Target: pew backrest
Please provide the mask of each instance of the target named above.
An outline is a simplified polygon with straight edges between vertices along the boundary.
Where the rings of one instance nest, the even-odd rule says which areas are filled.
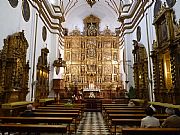
[[[0,117],[0,122],[3,123],[30,123],[28,124],[32,123],[30,124],[46,123],[50,124],[51,123],[56,123],[56,124],[60,123],[64,123],[71,124],[73,120],[73,118],[67,117]]]
[[[180,128],[122,128],[122,135],[180,135]]]
[[[67,131],[67,126],[65,125],[49,125],[33,124],[0,124],[0,132],[4,134],[6,132],[10,133],[11,132],[20,132],[20,133],[24,132],[28,132],[43,133],[66,133]]]

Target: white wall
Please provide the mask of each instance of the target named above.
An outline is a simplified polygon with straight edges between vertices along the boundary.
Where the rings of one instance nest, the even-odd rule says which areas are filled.
[[[124,60],[125,69],[127,74],[127,79],[126,76],[124,81],[129,81],[128,86],[127,84],[127,88],[125,85],[125,87],[128,91],[130,86],[134,86],[133,75],[133,67],[132,69],[133,65],[133,56],[132,52],[133,48],[133,44],[132,40],[136,39],[135,38],[135,37],[134,33],[130,34],[125,35],[125,44],[124,48],[126,53],[125,57],[126,55],[126,60]]]
[[[4,43],[3,44],[3,39],[7,37],[10,34],[12,34],[16,32],[21,30],[20,26],[21,18],[21,11],[20,4],[21,6],[20,2],[17,7],[18,8],[12,8],[9,3],[8,1],[0,0],[0,11],[1,9],[0,16],[0,26],[1,30],[0,39],[0,48],[2,48],[2,47]]]

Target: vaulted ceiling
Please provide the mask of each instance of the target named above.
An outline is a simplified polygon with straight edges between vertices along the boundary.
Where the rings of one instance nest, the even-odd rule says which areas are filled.
[[[91,14],[92,14],[100,18],[101,19],[100,30],[102,30],[107,26],[109,26],[110,29],[114,31],[115,29],[116,28],[120,26],[119,17],[122,15],[128,15],[133,9],[137,3],[138,0],[131,1],[133,0],[49,0],[55,13],[58,13],[63,12],[62,15],[65,19],[65,21],[63,24],[63,26],[69,29],[70,31],[75,28],[76,25],[82,32],[83,28],[83,24],[82,20],[87,16]],[[95,3],[95,4],[91,6],[88,2],[89,1],[89,3]]]
[[[70,32],[72,30],[77,26],[82,32],[83,28],[83,19],[89,15],[92,14],[100,18],[101,20],[100,26],[100,30],[101,30],[105,29],[107,25],[114,32],[116,27],[117,29],[115,30],[119,31],[120,42],[123,43],[123,40],[124,34],[133,32],[134,31],[136,27],[144,16],[144,12],[154,3],[154,0],[43,0],[45,1],[34,0],[37,5],[39,9],[44,10],[44,14],[40,14],[40,17],[44,18],[48,23],[48,27],[52,29],[53,29],[53,31],[62,36],[62,28],[64,27],[69,29]],[[87,3],[95,3],[92,5]]]

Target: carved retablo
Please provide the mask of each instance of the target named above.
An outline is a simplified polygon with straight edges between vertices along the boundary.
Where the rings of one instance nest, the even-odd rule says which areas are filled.
[[[108,97],[108,99],[111,95],[104,91],[112,89],[115,92],[117,86],[122,87],[122,83],[120,75],[120,68],[119,47],[119,39],[107,26],[103,31],[99,31],[100,19],[94,15],[90,15],[83,20],[84,24],[84,31],[80,32],[77,27],[71,32],[69,36],[65,36],[64,57],[65,55],[64,59],[66,62],[65,75],[64,75],[67,87],[72,86],[75,82],[77,85],[79,90],[84,89],[99,90],[103,91],[101,93],[104,98]],[[104,95],[103,92],[106,94],[108,95]]]
[[[0,80],[0,89],[1,103],[13,102],[20,101],[25,101],[26,97],[26,94],[28,93],[28,89],[29,69],[29,64],[30,63],[26,62],[26,52],[27,54],[28,43],[24,35],[24,32],[22,31],[9,36],[5,39],[4,40],[4,44],[3,48],[0,52],[0,75],[1,73]]]

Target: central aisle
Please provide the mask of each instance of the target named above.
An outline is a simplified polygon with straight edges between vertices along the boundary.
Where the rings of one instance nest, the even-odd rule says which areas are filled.
[[[77,133],[77,135],[110,135],[110,133],[107,127],[104,122],[101,112],[86,112],[85,111],[84,116],[81,121],[78,128]]]

